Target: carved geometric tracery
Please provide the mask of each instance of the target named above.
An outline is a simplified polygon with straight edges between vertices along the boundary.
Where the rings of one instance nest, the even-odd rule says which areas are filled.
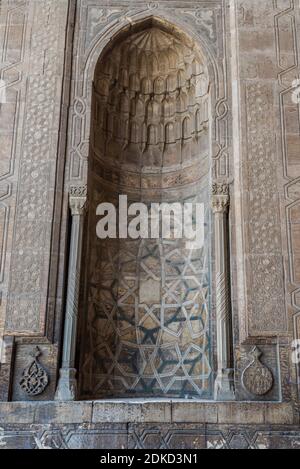
[[[41,354],[39,347],[35,347],[35,348],[30,355],[31,355],[33,359],[29,366],[24,369],[21,380],[20,381],[20,385],[24,392],[30,396],[37,396],[43,393],[48,385],[49,379],[46,371],[41,365],[38,360],[38,358]]]

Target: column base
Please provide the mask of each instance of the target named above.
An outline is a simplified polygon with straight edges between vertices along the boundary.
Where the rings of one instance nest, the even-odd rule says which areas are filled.
[[[60,368],[60,375],[57,388],[55,395],[55,400],[62,401],[72,401],[76,400],[77,390],[76,369],[70,368]]]
[[[226,369],[218,372],[217,377],[215,381],[214,394],[214,399],[217,401],[235,401],[234,380],[234,373],[233,369]]]

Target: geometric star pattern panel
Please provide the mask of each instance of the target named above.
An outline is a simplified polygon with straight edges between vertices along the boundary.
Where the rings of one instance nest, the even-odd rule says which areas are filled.
[[[86,396],[108,397],[159,396],[185,398],[199,397],[208,399],[211,394],[212,375],[210,363],[210,310],[209,265],[208,261],[209,247],[207,242],[203,248],[195,250],[186,249],[185,240],[149,239],[141,240],[100,240],[93,256],[95,260],[89,282],[87,342],[86,346],[87,354],[82,364],[83,392]]]

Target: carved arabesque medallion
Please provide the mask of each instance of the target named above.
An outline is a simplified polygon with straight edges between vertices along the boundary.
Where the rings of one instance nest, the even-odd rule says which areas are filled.
[[[41,365],[38,360],[38,358],[41,354],[39,347],[35,347],[31,354],[33,360],[28,367],[24,369],[21,380],[20,381],[20,385],[24,392],[30,396],[37,396],[43,393],[48,385],[49,379],[46,371]]]
[[[254,349],[249,354],[252,359],[250,364],[244,371],[242,375],[242,383],[245,389],[252,394],[258,396],[263,396],[267,394],[272,390],[274,382],[274,378],[272,373],[270,369],[261,363],[260,359],[262,355],[262,353],[258,347],[254,347]]]

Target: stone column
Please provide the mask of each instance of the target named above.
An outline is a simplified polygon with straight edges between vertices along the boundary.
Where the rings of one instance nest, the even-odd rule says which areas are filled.
[[[214,218],[215,244],[215,278],[216,300],[216,319],[217,341],[217,358],[218,366],[214,394],[215,400],[235,400],[234,389],[233,350],[232,323],[231,315],[230,296],[229,264],[228,249],[228,220],[229,198],[229,188],[228,184],[220,183],[213,183],[212,207]]]
[[[84,218],[87,204],[87,190],[86,186],[73,186],[70,190],[69,202],[72,216],[70,253],[68,279],[67,298],[64,331],[62,365],[56,393],[55,399],[67,401],[76,399],[77,385],[75,360],[78,314],[79,291],[80,285],[80,275]]]

